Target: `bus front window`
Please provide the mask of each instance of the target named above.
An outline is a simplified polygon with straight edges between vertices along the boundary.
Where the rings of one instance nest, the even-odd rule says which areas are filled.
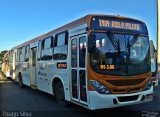
[[[148,37],[138,36],[134,35],[122,34],[114,34],[110,32],[106,33],[95,33],[96,37],[96,47],[95,51],[91,53],[91,66],[93,70],[99,73],[105,74],[116,75],[133,75],[145,73],[150,71],[150,64],[149,59],[150,61],[149,54],[149,46]]]

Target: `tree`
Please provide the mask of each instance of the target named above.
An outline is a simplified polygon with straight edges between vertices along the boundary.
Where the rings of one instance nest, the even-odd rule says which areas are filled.
[[[4,54],[0,53],[0,58],[3,58]]]
[[[9,51],[5,50],[3,51],[1,51],[0,56],[0,60],[2,63],[3,59],[3,56]]]
[[[0,52],[3,54],[3,55],[7,53],[9,51],[6,50],[4,50]]]

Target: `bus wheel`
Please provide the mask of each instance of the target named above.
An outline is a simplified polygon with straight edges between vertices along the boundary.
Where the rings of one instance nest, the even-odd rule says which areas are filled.
[[[68,101],[65,100],[64,89],[63,85],[60,81],[56,83],[55,84],[55,96],[58,103],[63,106],[68,106]]]
[[[21,73],[19,73],[19,85],[22,89],[23,88],[23,84],[22,77]]]

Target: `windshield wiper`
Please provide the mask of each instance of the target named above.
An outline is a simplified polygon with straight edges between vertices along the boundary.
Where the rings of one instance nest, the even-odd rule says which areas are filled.
[[[138,38],[138,35],[135,35],[133,39],[129,42],[130,47],[132,47],[134,45]]]
[[[118,50],[118,45],[111,31],[109,31],[107,32],[107,36],[108,36],[110,41],[115,49]]]

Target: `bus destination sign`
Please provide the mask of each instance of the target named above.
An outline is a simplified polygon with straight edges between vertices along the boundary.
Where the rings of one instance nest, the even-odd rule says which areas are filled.
[[[93,17],[91,23],[91,30],[109,30],[113,31],[128,32],[135,33],[144,34],[148,34],[148,32],[145,24],[142,22],[135,20],[131,19],[127,19],[114,17]]]
[[[140,24],[132,23],[127,22],[119,21],[105,20],[99,19],[99,25],[100,27],[113,28],[126,29],[131,30],[135,30],[139,31],[140,29]]]

